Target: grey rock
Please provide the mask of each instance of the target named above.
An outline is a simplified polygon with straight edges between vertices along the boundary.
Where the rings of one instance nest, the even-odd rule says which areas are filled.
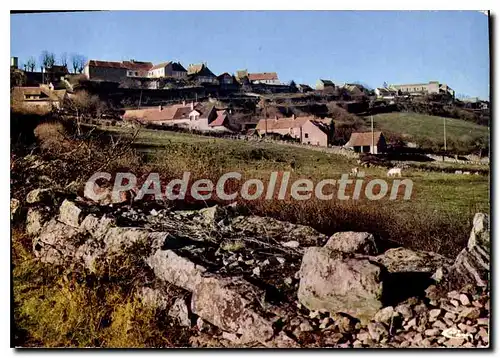
[[[430,329],[426,329],[424,332],[425,335],[428,336],[438,336],[440,333],[441,332],[440,329],[436,328],[432,328]]]
[[[395,312],[396,312],[400,313],[403,318],[403,319],[407,320],[411,318],[413,316],[413,312],[411,306],[408,304],[404,303],[397,306],[396,305]]]
[[[261,301],[264,296],[264,292],[244,280],[237,278],[224,278],[206,277],[199,282],[194,289],[191,305],[192,312],[225,331],[240,334],[243,342],[259,342],[263,343],[269,340],[273,336],[273,332],[272,322],[265,318],[251,307]]]
[[[452,265],[453,261],[441,255],[432,252],[416,251],[400,247],[387,250],[386,252],[373,258],[375,261],[380,263],[385,266],[390,273],[403,272],[435,272],[440,267],[446,265]]]
[[[18,217],[21,210],[20,200],[13,198],[11,198],[10,203],[10,217],[11,221],[15,221]]]
[[[198,284],[200,284],[202,280],[202,275],[206,270],[203,266],[197,265],[188,259],[180,256],[171,250],[157,250],[154,254],[147,259],[146,262],[153,270],[157,277],[174,285],[193,292]]]
[[[476,213],[473,220],[473,227],[469,238],[468,245],[468,249],[471,250],[478,246],[485,247],[489,249],[490,243],[490,229],[489,216],[484,213]]]
[[[52,219],[40,229],[38,236],[33,239],[33,250],[35,254],[42,262],[56,264],[60,264],[66,259],[74,257],[82,232],[77,228],[63,224],[55,219]]]
[[[465,294],[460,294],[459,299],[462,305],[467,306],[471,304],[469,297]]]
[[[489,280],[490,268],[490,243],[489,220],[489,216],[482,213],[477,213],[474,218],[473,222],[473,226],[467,247],[462,250],[457,257],[450,271],[450,275],[455,275],[461,278],[461,282],[467,282],[482,287],[487,286]]]
[[[167,307],[168,301],[165,295],[161,290],[148,287],[143,287],[138,290],[138,296],[142,303],[146,306],[151,308],[164,310]]]
[[[34,189],[28,193],[26,198],[26,202],[30,204],[41,203],[52,204],[52,203],[54,199],[54,193],[52,189]]]
[[[387,337],[389,333],[387,328],[381,323],[377,322],[370,322],[367,327],[370,336],[375,342],[379,342],[382,338]]]
[[[384,323],[390,323],[392,319],[397,313],[392,306],[389,306],[382,309],[376,313],[373,319],[374,321]]]
[[[26,231],[28,235],[35,235],[39,233],[41,231],[42,227],[47,220],[47,216],[42,210],[33,208],[29,208],[27,213],[26,222]]]
[[[291,240],[291,241],[282,242],[281,245],[285,247],[292,248],[296,248],[300,247],[300,243],[299,242],[295,240]]]
[[[365,321],[373,317],[382,306],[381,298],[382,294],[381,268],[365,259],[344,258],[342,253],[322,247],[310,247],[305,252],[300,270],[300,281],[298,293],[299,302],[311,310],[318,310],[323,309],[333,313],[342,312],[358,318]]]
[[[82,211],[75,203],[65,199],[61,205],[59,211],[59,220],[67,225],[79,228],[82,217]]]
[[[181,326],[189,327],[191,326],[191,322],[189,314],[189,310],[184,298],[177,298],[174,303],[169,310],[168,315],[173,318],[176,319]]]
[[[365,232],[338,232],[331,236],[327,242],[324,247],[330,248],[330,249],[348,253],[357,253],[369,255],[377,255],[377,250],[375,240],[372,234]]]
[[[459,316],[465,318],[472,319],[476,319],[480,317],[481,312],[479,308],[475,307],[466,307],[460,312]]]
[[[429,311],[429,318],[432,318],[433,320],[437,319],[440,315],[442,311],[440,310],[442,309],[433,309]]]

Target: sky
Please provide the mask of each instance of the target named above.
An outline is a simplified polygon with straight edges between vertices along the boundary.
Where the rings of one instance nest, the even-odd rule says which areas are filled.
[[[447,84],[458,93],[489,99],[489,40],[488,17],[477,11],[111,11],[102,12],[45,13],[41,14],[11,14],[11,56],[17,56],[21,65],[32,55],[39,61],[40,53],[45,50],[56,54],[56,58],[63,53],[79,53],[88,59],[149,61],[156,63],[173,60],[180,61],[186,68],[189,64],[205,62],[216,75],[226,72],[233,73],[244,68],[251,72],[277,72],[280,80],[286,83],[290,81],[314,85],[319,78],[342,82],[359,82],[374,88],[384,84],[425,83],[434,80]]]

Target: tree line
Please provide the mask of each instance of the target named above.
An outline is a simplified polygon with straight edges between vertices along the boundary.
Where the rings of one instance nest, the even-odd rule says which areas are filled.
[[[51,68],[59,62],[59,65],[66,67],[74,73],[82,73],[86,62],[86,57],[80,54],[74,53],[69,55],[64,52],[57,59],[55,53],[44,50],[40,55],[38,61],[34,56],[30,56],[26,61],[23,66],[25,71],[33,72],[37,69],[37,65],[39,65],[41,69],[44,68]]]

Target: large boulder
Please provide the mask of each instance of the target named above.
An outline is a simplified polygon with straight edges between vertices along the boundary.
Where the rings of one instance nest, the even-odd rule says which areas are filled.
[[[460,252],[451,268],[450,273],[458,278],[462,282],[472,283],[478,286],[484,287],[488,285],[490,268],[490,239],[489,218],[488,214],[478,213],[474,216],[473,226],[467,247]]]
[[[382,296],[383,286],[382,282],[383,268],[365,258],[355,258],[340,252],[324,247],[310,247],[305,251],[299,273],[300,281],[298,293],[299,302],[311,310],[325,310],[332,313],[343,312],[364,321],[371,319],[382,307]]]
[[[417,251],[401,247],[386,250],[384,253],[373,258],[374,261],[378,262],[387,268],[388,272],[392,273],[407,272],[420,272],[433,273],[439,268],[443,266],[451,265],[454,261],[441,255],[431,252]]]
[[[191,308],[194,313],[223,330],[233,333],[240,334],[242,342],[259,342],[264,343],[273,337],[273,332],[272,322],[265,318],[254,308],[264,298],[264,292],[241,278],[234,278],[206,277],[196,287],[193,293]]]
[[[375,240],[372,234],[365,232],[340,232],[333,234],[325,245],[325,247],[335,250],[348,253],[357,253],[369,255],[377,255],[377,249]]]

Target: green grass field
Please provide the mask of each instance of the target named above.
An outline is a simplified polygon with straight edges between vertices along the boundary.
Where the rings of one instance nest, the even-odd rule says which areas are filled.
[[[249,204],[256,212],[311,225],[328,234],[343,229],[378,231],[382,237],[399,242],[409,242],[410,246],[448,253],[454,256],[459,250],[455,243],[464,244],[467,240],[472,218],[475,212],[482,211],[489,212],[489,177],[484,175],[459,175],[436,172],[424,172],[408,169],[403,176],[413,181],[413,192],[411,200],[401,200],[391,201],[387,198],[374,202],[364,200],[326,203],[318,200],[308,203],[289,202],[285,205],[268,203]],[[259,178],[265,180],[272,171],[292,171],[292,178],[309,178],[315,183],[327,178],[338,179],[341,174],[348,173],[357,165],[355,160],[338,155],[278,144],[207,137],[166,131],[141,130],[136,138],[136,144],[148,153],[148,161],[154,165],[166,165],[168,170],[179,174],[184,170],[196,172],[201,176],[215,177],[229,171],[237,171],[247,178]],[[386,170],[382,168],[364,168],[366,181],[376,178],[386,178]],[[105,129],[118,135],[130,135],[130,130],[115,127]],[[410,235],[412,239],[405,237],[399,235]],[[413,241],[420,236],[422,241]],[[348,216],[343,209],[350,211]]]
[[[429,146],[429,143],[434,143],[438,147],[442,147],[444,140],[444,119],[446,122],[446,129],[448,149],[465,150],[473,148],[475,142],[480,141],[487,144],[489,140],[489,128],[468,121],[451,118],[446,118],[415,113],[399,113],[388,113],[373,115],[375,127],[388,134],[395,134],[407,139],[412,140],[421,145]],[[366,120],[370,120],[367,116]]]

